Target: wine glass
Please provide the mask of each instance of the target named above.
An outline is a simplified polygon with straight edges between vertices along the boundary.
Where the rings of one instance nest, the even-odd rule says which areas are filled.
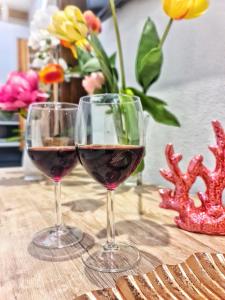
[[[81,163],[86,170],[93,178],[107,189],[107,242],[103,245],[96,245],[82,256],[83,261],[86,266],[98,271],[105,272],[118,272],[130,269],[139,261],[140,255],[138,249],[129,244],[115,242],[115,232],[113,200],[113,191],[133,173],[143,158],[144,152],[143,117],[142,108],[139,97],[115,94],[103,94],[101,95],[85,96],[80,99],[76,129],[78,146],[78,154]]]
[[[26,146],[30,157],[34,164],[48,177],[54,182],[55,190],[56,221],[56,225],[36,233],[33,239],[33,243],[37,246],[52,249],[61,248],[74,245],[81,241],[83,234],[78,228],[66,226],[62,223],[61,200],[61,182],[62,178],[71,172],[76,165],[78,161],[75,138],[75,125],[77,114],[77,105],[68,103],[50,102],[45,102],[41,103],[36,103],[31,105],[28,112],[28,117],[26,123]]]

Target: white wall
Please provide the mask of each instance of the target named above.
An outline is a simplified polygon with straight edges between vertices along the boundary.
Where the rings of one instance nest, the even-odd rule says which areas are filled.
[[[150,93],[168,102],[169,109],[176,114],[182,124],[182,128],[175,128],[158,124],[150,120],[147,132],[147,148],[146,167],[144,173],[144,182],[166,185],[166,181],[159,176],[159,169],[166,166],[164,151],[165,145],[170,142],[174,144],[177,151],[183,153],[184,157],[181,166],[185,169],[191,157],[197,154],[204,154],[206,163],[211,167],[215,167],[211,153],[207,149],[207,145],[215,142],[210,122],[214,119],[220,120],[225,127],[225,25],[225,0],[215,0],[210,3],[209,11],[203,16],[197,19],[185,21],[175,21],[164,48],[164,62],[161,76],[157,83],[152,87]],[[155,22],[161,35],[168,20],[161,7],[161,0],[133,0],[118,11],[118,15],[122,38],[128,85],[136,85],[134,72],[135,56],[138,42],[145,20],[149,15]],[[112,53],[116,48],[114,32],[111,18],[104,23],[101,38],[108,52]]]
[[[0,77],[0,83],[4,83],[6,80],[8,73],[12,71],[17,70],[18,66],[17,41],[18,38],[28,38],[29,31],[27,26],[20,25],[3,22],[0,22]]]
[[[29,8],[29,20],[31,21],[33,16],[36,11],[36,10],[43,9],[47,6],[45,5],[57,5],[57,0],[32,0]]]

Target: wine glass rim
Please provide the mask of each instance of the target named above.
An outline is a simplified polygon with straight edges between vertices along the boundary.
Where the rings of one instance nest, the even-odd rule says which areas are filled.
[[[127,101],[124,103],[130,103],[139,102],[141,98],[135,95],[131,95],[114,93],[104,93],[102,94],[87,95],[80,98],[80,101],[91,104],[90,100],[91,98],[95,99],[102,98],[105,96],[109,95],[114,97],[119,100],[119,97],[124,97],[130,100],[131,101]],[[102,101],[97,104],[99,105],[104,104],[102,105],[109,104],[119,104],[117,103],[110,103],[106,101]]]
[[[59,109],[64,110],[71,110],[78,109],[78,105],[74,103],[62,102],[38,102],[36,103],[32,103],[29,108],[31,109],[31,108],[43,110],[44,109],[49,110],[54,109],[58,106]]]

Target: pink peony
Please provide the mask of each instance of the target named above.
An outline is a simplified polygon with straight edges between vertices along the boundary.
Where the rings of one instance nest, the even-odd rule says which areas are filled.
[[[84,78],[82,82],[82,85],[86,91],[89,95],[94,94],[94,92],[102,88],[103,84],[105,83],[105,79],[103,74],[101,73],[103,72],[94,72]]]
[[[6,83],[0,86],[0,109],[7,111],[17,111],[23,108],[24,109],[28,108],[31,103],[35,102],[46,101],[47,95],[39,89],[38,85],[39,81],[38,74],[32,70],[25,72],[20,72],[14,71],[9,74],[8,78]]]

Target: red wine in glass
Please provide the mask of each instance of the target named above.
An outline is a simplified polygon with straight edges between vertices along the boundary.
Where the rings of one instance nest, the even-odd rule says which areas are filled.
[[[79,146],[79,158],[82,164],[90,175],[97,181],[107,188],[107,190],[113,190],[131,175],[134,171],[143,158],[144,152],[144,146],[126,145],[85,145],[83,146]]]
[[[97,95],[86,96],[81,98],[79,103],[78,114],[76,125],[76,141],[78,145],[78,156],[81,163],[86,170],[92,177],[96,181],[105,187],[107,191],[107,199],[106,204],[107,216],[106,221],[107,225],[106,230],[106,240],[103,245],[97,244],[82,255],[82,259],[85,265],[94,270],[102,272],[118,272],[130,270],[139,262],[140,254],[137,248],[129,243],[117,242],[115,235],[114,198],[114,190],[122,183],[136,170],[144,155],[144,122],[142,106],[139,97],[121,94],[95,94]],[[129,202],[127,202],[127,208],[129,211]]]
[[[64,102],[40,102],[30,105],[26,122],[26,146],[29,156],[34,164],[47,176],[54,182],[54,194],[56,217],[55,225],[41,230],[34,235],[32,241],[35,246],[51,249],[59,249],[76,245],[83,239],[83,233],[79,228],[72,226],[68,226],[63,222],[61,204],[61,182],[64,177],[69,174],[76,165],[78,161],[77,149],[75,145],[77,144],[75,134],[77,113],[78,105]]]
[[[52,179],[57,182],[61,180],[65,176],[71,172],[71,171],[76,165],[78,161],[77,154],[75,146],[66,146],[50,147],[46,147],[34,147],[28,148],[28,153],[30,157],[33,162],[44,174]]]

